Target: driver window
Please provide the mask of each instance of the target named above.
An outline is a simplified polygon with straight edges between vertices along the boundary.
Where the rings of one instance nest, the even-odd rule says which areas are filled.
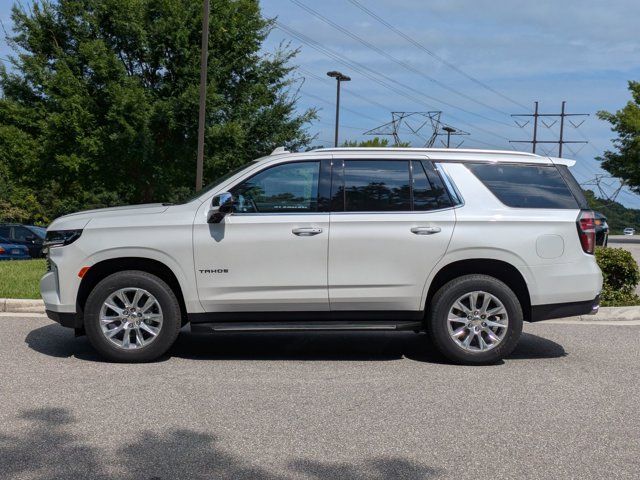
[[[318,207],[318,185],[320,166],[320,161],[294,162],[275,166],[262,171],[230,190],[236,200],[235,213],[261,213],[316,212]]]

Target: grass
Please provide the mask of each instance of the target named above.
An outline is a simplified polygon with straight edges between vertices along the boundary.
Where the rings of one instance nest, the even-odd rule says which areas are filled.
[[[40,299],[39,284],[40,279],[46,270],[46,263],[44,259],[35,259],[31,260],[22,260],[0,261],[0,298]]]

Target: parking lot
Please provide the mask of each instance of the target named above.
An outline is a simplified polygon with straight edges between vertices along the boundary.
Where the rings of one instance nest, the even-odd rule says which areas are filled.
[[[145,365],[106,364],[96,357],[85,338],[74,339],[73,333],[41,317],[19,317],[6,314],[0,317],[0,477],[10,479],[265,479],[513,478],[636,478],[640,463],[640,422],[638,411],[640,392],[640,325],[551,323],[527,325],[518,350],[502,364],[488,367],[451,366],[427,348],[424,337],[409,333],[223,334],[216,336],[195,336],[185,331],[164,361]]]

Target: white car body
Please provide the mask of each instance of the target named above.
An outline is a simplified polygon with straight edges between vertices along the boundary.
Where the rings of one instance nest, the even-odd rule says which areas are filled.
[[[125,269],[129,263],[155,261],[174,276],[188,319],[192,322],[246,312],[401,312],[423,318],[435,277],[453,265],[488,265],[519,272],[526,286],[526,320],[558,317],[577,312],[595,311],[603,280],[593,255],[584,252],[575,225],[581,209],[511,208],[502,203],[465,165],[470,162],[540,165],[571,164],[575,162],[516,152],[470,150],[386,149],[325,149],[302,153],[280,152],[261,159],[187,203],[179,205],[154,204],[86,211],[57,218],[47,231],[82,230],[81,236],[68,246],[49,248],[50,269],[41,280],[41,293],[50,316],[68,326],[82,328],[82,303],[88,292],[81,292],[82,274],[108,262],[120,262]],[[446,184],[461,199],[458,205],[438,210],[402,212],[332,212],[252,214],[230,214],[218,225],[207,222],[212,199],[259,171],[278,164],[303,160],[334,161],[359,158],[399,160],[429,160],[435,163]],[[308,236],[292,235],[293,229],[322,229],[320,234]],[[438,234],[414,234],[413,229],[436,229]]]
[[[635,235],[635,229],[628,227],[623,230],[623,234],[631,236],[631,235]]]

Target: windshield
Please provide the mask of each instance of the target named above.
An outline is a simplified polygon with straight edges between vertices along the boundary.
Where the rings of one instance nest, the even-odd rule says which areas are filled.
[[[230,171],[227,173],[217,178],[213,181],[205,186],[202,190],[191,194],[185,199],[176,204],[184,204],[190,202],[206,193],[214,188],[221,183],[235,175],[243,170],[260,159],[256,159],[246,163],[239,167]]]
[[[45,238],[46,234],[46,228],[35,226],[30,226],[29,229],[39,237],[43,239]]]

